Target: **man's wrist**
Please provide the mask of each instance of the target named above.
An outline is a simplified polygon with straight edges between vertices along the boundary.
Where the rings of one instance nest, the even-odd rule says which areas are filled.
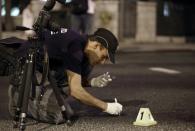
[[[108,109],[107,108],[108,104],[105,102],[103,102],[102,109],[104,112]]]
[[[90,81],[90,83],[91,87],[95,87],[95,78],[92,78]]]

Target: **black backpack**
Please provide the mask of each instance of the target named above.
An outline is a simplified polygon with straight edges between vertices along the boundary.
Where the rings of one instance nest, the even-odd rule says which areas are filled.
[[[1,39],[0,42],[0,76],[8,76],[13,74],[14,72],[17,61],[17,53],[16,53],[19,48],[20,48],[21,44],[26,42],[25,40],[19,39],[15,37],[9,37],[11,38]]]
[[[72,14],[79,15],[87,13],[88,7],[88,0],[72,0],[72,9],[71,10]]]

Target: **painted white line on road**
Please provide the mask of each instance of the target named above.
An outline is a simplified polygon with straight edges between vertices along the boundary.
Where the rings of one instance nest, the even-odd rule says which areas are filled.
[[[176,70],[168,69],[160,67],[152,67],[148,69],[150,70],[160,72],[170,74],[180,74],[181,72]]]

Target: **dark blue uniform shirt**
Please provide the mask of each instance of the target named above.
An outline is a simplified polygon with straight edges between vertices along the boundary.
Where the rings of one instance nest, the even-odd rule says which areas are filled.
[[[61,28],[61,30],[57,32],[47,31],[46,30],[44,43],[46,46],[48,51],[50,67],[51,70],[55,70],[57,73],[56,72],[56,77],[61,84],[65,81],[67,81],[66,70],[69,70],[76,73],[81,75],[82,76],[82,80],[87,79],[91,71],[91,68],[87,58],[84,52],[85,47],[87,43],[87,37],[80,34],[74,31],[69,29]]]
[[[47,31],[45,34],[45,44],[47,47],[48,52],[50,60],[51,67],[67,69],[73,72],[83,75],[85,75],[88,67],[89,67],[87,58],[84,53],[84,49],[87,43],[87,37],[85,36],[83,36],[76,32],[72,30],[68,30],[63,28],[61,30],[57,32]],[[60,63],[55,63],[51,60],[53,60]]]

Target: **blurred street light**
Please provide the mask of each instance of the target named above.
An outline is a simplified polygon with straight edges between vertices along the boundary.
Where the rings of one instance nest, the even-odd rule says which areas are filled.
[[[163,15],[167,17],[171,15],[170,14],[168,2],[164,2]]]

